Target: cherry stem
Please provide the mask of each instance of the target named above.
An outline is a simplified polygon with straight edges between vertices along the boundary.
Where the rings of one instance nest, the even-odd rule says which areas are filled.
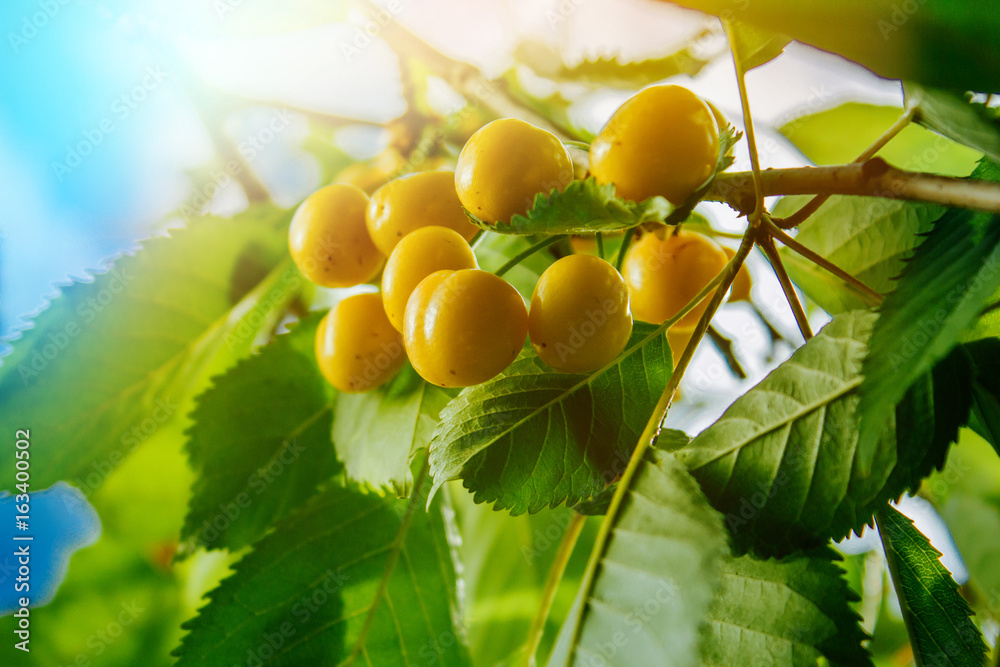
[[[501,277],[511,269],[530,256],[568,237],[568,234],[557,234],[546,238],[534,244],[509,260],[494,272],[496,276]]]
[[[617,271],[621,272],[622,267],[627,250],[635,234],[635,228],[631,227],[626,230],[615,261],[615,267]]]
[[[601,259],[605,259],[605,254],[604,237],[602,232],[597,232],[595,236],[598,257]]]

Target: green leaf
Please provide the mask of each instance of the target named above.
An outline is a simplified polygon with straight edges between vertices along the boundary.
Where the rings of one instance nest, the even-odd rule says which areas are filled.
[[[895,417],[898,460],[886,485],[888,499],[896,500],[903,491],[911,492],[916,491],[922,479],[944,465],[950,445],[957,440],[960,428],[968,422],[973,401],[972,388],[973,372],[967,352],[957,349],[935,365],[933,371],[918,379],[908,390],[896,408]]]
[[[970,580],[966,585],[971,593],[968,597],[975,606],[990,614],[995,614],[1000,605],[1000,570],[996,566],[1000,553],[1000,459],[992,446],[969,429],[963,429],[959,442],[951,451],[944,469],[927,480],[921,489],[922,494],[933,502],[938,509],[970,574]]]
[[[909,80],[950,89],[990,92],[1000,90],[1000,49],[995,38],[1000,32],[1000,14],[983,11],[979,5],[960,2],[901,2],[897,0],[843,0],[837,3],[829,3],[822,0],[761,0],[739,4],[726,0],[673,0],[675,4],[731,19],[735,18],[766,30],[782,33],[791,38],[843,56],[864,66],[885,78]]]
[[[799,226],[796,240],[856,277],[876,291],[885,294],[892,291],[910,253],[919,242],[920,237],[945,210],[939,206],[873,197],[833,196]],[[812,299],[829,313],[834,314],[871,306],[864,295],[844,281],[790,249],[782,248],[782,258],[790,277]],[[782,197],[774,209],[774,216],[789,216],[812,198],[807,196]]]
[[[635,90],[677,75],[683,74],[694,77],[710,62],[696,55],[691,45],[687,45],[679,50],[665,56],[645,59],[638,61],[622,61],[620,56],[601,57],[596,59],[586,59],[572,66],[565,66],[560,55],[548,43],[530,40],[518,45],[513,54],[514,60],[527,66],[538,75],[554,80],[603,88],[608,87]]]
[[[508,369],[489,382],[466,389],[444,409],[429,449],[435,491],[447,480],[462,478],[466,487],[474,493],[476,502],[494,502],[496,509],[510,509],[513,514],[532,512],[566,501],[569,506],[598,493],[624,469],[641,431],[667,383],[672,366],[669,347],[664,335],[651,325],[636,323],[628,346],[617,362],[590,374],[565,374],[551,371],[531,349],[524,352]]]
[[[964,344],[962,348],[969,356],[974,369],[974,379],[972,387],[973,410],[975,417],[971,424],[978,434],[989,442],[1000,454],[1000,338],[990,338]]]
[[[1000,286],[1000,216],[952,208],[936,222],[907,265],[896,288],[884,302],[870,341],[870,350],[863,369],[865,380],[861,388],[859,452],[862,471],[867,471],[871,464],[877,440],[888,414],[913,382],[927,372],[959,342],[964,332],[973,326],[988,299]],[[972,176],[995,182],[1000,178],[1000,168],[984,160]]]
[[[985,105],[970,103],[952,91],[931,89],[904,82],[903,89],[908,103],[916,105],[915,122],[976,151],[982,153],[995,162],[1000,162],[1000,128],[994,112],[987,109]]]
[[[247,359],[214,380],[214,385],[198,398],[188,435],[187,451],[196,477],[181,538],[186,541],[184,553],[199,547],[238,549],[256,542],[275,523],[304,502],[340,468],[330,440],[331,392],[317,369],[313,354],[315,332],[322,314],[316,313]]]
[[[634,667],[646,665],[697,665],[703,623],[719,579],[718,568],[728,553],[722,518],[709,506],[695,482],[669,453],[651,448],[623,500],[606,543],[601,546],[590,587],[583,588],[564,626],[548,664],[552,667],[601,664]]]
[[[871,476],[860,475],[855,452],[857,440],[855,409],[858,401],[857,389],[863,379],[860,372],[868,338],[876,316],[863,310],[839,315],[755,387],[734,402],[721,418],[675,454],[702,486],[713,505],[725,515],[735,543],[740,549],[752,546],[764,552],[782,552],[839,539],[860,528],[871,518],[871,504],[879,499],[897,459],[893,429],[886,428],[879,440]]]
[[[886,506],[877,515],[878,528],[917,662],[924,665],[939,664],[981,667],[986,663],[987,647],[971,618],[972,612],[959,593],[957,585],[939,559],[941,555],[913,525],[912,521],[890,506]]]
[[[377,489],[389,486],[400,496],[410,496],[413,480],[410,468],[411,459],[428,444],[442,409],[451,398],[450,392],[425,382],[408,364],[393,380],[374,391],[356,394],[341,394],[337,397],[333,427],[333,439],[339,459],[343,462],[349,478]]]
[[[880,137],[904,113],[900,107],[877,106],[856,102],[849,102],[795,119],[778,128],[780,132],[794,144],[812,163],[824,165],[844,164],[853,161]],[[971,174],[982,153],[962,145],[918,125],[909,124],[876,154],[893,165],[912,171],[932,171],[939,174],[963,177]]]
[[[873,664],[861,642],[868,638],[858,624],[859,618],[849,605],[858,598],[842,577],[844,571],[834,562],[840,558],[827,548],[814,555],[795,555],[779,560],[759,560],[750,556],[723,559],[720,565],[721,584],[708,613],[708,626],[701,652],[701,665],[708,667],[787,665],[812,667],[822,655],[833,665],[852,666]]]
[[[147,436],[174,418],[185,415],[190,399],[208,385],[209,378],[248,354],[261,328],[267,326],[303,281],[293,269],[275,268],[286,254],[288,213],[264,206],[231,219],[208,217],[191,222],[188,227],[145,242],[140,252],[118,259],[111,270],[96,275],[92,281],[69,284],[13,343],[13,350],[0,367],[0,423],[9,433],[30,423],[35,438],[46,443],[48,454],[33,463],[32,482],[41,488],[64,478],[82,486],[82,479],[95,472],[105,477]],[[13,457],[0,464],[6,484],[13,484]]]
[[[470,213],[466,212],[472,222],[483,229],[502,234],[583,234],[601,231],[614,231],[626,229],[647,222],[665,220],[674,209],[663,197],[652,197],[642,202],[632,202],[615,196],[613,184],[599,185],[594,177],[581,180],[575,180],[562,191],[554,190],[547,195],[539,193],[526,216],[516,215],[508,222],[489,223],[480,220]]]
[[[737,54],[746,72],[775,59],[792,40],[787,36],[758,28],[738,21],[730,21],[729,30],[732,51]]]
[[[291,665],[306,664],[318,667],[352,664],[406,667],[418,659],[451,666],[468,664],[461,633],[452,614],[457,608],[455,572],[441,507],[435,504],[427,514],[410,503],[369,495],[354,489],[331,486],[286,520],[233,567],[234,573],[209,594],[209,603],[183,627],[189,631],[175,654],[178,666],[246,663],[252,659]]]

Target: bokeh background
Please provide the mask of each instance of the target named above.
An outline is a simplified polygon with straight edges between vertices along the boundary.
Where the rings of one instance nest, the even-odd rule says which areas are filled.
[[[403,85],[392,48],[377,38],[366,40],[361,30],[368,18],[358,10],[344,17],[325,0],[5,0],[0,9],[0,336],[14,336],[65,280],[86,280],[119,253],[135,251],[138,242],[179,224],[188,213],[234,213],[249,205],[244,189],[227,174],[219,143],[237,148],[277,205],[290,207],[324,183],[331,162],[373,158],[392,138],[378,126],[404,113]],[[96,664],[166,664],[182,620],[198,607],[201,594],[223,574],[232,557],[213,552],[173,566],[169,563],[191,480],[180,448],[181,434],[168,425],[161,429],[92,498],[105,527],[101,541],[76,556],[48,624],[37,631],[51,647],[39,660],[81,655]],[[733,67],[714,19],[651,0],[393,0],[395,19],[453,58],[471,62],[492,78],[510,69],[521,49],[530,48],[568,64],[612,54],[628,59],[665,55],[693,42],[710,63],[696,76],[677,79],[714,103],[740,128],[739,100]],[[893,108],[902,106],[901,87],[835,56],[793,43],[773,62],[749,74],[748,83],[765,167],[800,166],[809,162],[776,128],[851,100]],[[711,422],[735,396],[790,354],[800,339],[782,296],[761,257],[754,255],[755,303],[788,342],[773,349],[756,316],[741,307],[727,309],[718,320],[721,330],[742,337],[738,351],[750,377],[743,383],[725,371],[716,350],[704,344],[684,385],[685,397],[671,417],[672,425],[694,432]],[[574,123],[595,132],[630,91],[568,89],[578,99],[570,111]],[[912,500],[908,511],[946,554],[946,564],[962,582],[966,570],[932,511]],[[443,113],[457,110],[463,102],[442,80],[430,90],[430,102]],[[741,222],[722,206],[703,209],[719,229],[739,230]],[[122,610],[140,609],[120,640],[105,634]],[[955,154],[941,170],[968,174],[974,155]],[[737,147],[737,169],[748,168],[744,141]],[[876,545],[864,538],[845,550],[862,553]],[[814,327],[826,321],[825,313],[813,309]]]

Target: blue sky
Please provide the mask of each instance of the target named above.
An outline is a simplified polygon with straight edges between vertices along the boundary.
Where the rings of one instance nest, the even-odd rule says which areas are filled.
[[[0,5],[0,24],[3,28],[0,50],[0,178],[0,245],[0,331],[9,332],[16,316],[37,308],[53,282],[98,267],[100,259],[129,247],[134,239],[143,236],[171,205],[156,191],[156,181],[177,169],[155,158],[157,127],[180,102],[165,85],[140,93],[146,69],[154,65],[146,47],[128,35],[114,14],[81,2],[12,0]],[[70,150],[90,153],[67,171],[54,165],[75,163]]]
[[[0,337],[19,329],[18,317],[40,308],[55,283],[101,268],[101,260],[126,250],[161,227],[167,215],[190,197],[191,171],[206,167],[214,154],[208,134],[174,73],[164,66],[164,55],[150,49],[150,36],[163,37],[213,86],[233,92],[353,116],[389,119],[402,111],[389,50],[377,42],[350,64],[342,62],[337,45],[353,37],[353,30],[343,25],[254,38],[292,15],[304,27],[323,24],[332,5],[324,1],[294,0],[291,14],[280,4],[251,4],[242,0],[104,0],[8,0],[0,5],[0,184]],[[318,170],[298,148],[304,128],[300,122],[267,148],[267,159],[254,165],[279,204],[291,205],[317,186]],[[226,127],[234,139],[254,134],[272,111],[253,108]],[[233,205],[234,196],[219,198]]]

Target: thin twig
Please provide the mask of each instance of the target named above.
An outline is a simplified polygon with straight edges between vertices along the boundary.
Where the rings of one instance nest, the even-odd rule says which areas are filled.
[[[509,260],[494,272],[499,278],[522,261],[533,254],[566,238],[569,235],[563,234],[557,234],[539,241]]]
[[[254,98],[249,96],[230,94],[228,98],[231,102],[230,106],[237,107],[257,106],[275,108],[290,111],[321,124],[334,128],[356,125],[360,125],[384,129],[386,122],[344,116],[293,105],[278,101]]]
[[[871,158],[889,142],[911,123],[916,111],[916,105],[908,104],[899,118],[863,152],[852,163],[861,163]],[[824,194],[814,197],[794,213],[784,218],[771,218],[775,225],[782,229],[791,229],[803,222],[814,213],[829,199],[830,195]]]
[[[802,256],[818,265],[844,281],[857,290],[874,305],[881,303],[884,299],[882,295],[859,279],[835,264],[799,242],[775,225],[769,220],[765,220],[764,227],[772,237]]]
[[[268,202],[271,198],[269,193],[240,151],[236,142],[223,130],[227,114],[226,105],[218,102],[210,102],[213,98],[203,82],[170,47],[163,47],[172,66],[177,72],[176,78],[189,99],[196,113],[202,121],[215,148],[222,165],[236,165],[230,172],[234,179],[241,187],[250,203]]]
[[[1000,300],[990,305],[985,308],[980,312],[979,317],[982,317],[990,313],[1000,309]]]
[[[766,236],[756,241],[767,257],[781,285],[782,290],[791,309],[803,338],[807,341],[814,337],[810,324],[780,257],[770,236]]]
[[[750,304],[754,313],[767,330],[772,342],[772,348],[777,342],[786,340],[784,336],[774,327],[757,305],[751,302]]]
[[[564,573],[587,517],[575,512],[561,541],[554,561],[549,571],[542,595],[542,600],[529,632],[524,661],[525,667],[534,667],[536,654],[544,632],[546,622]]]
[[[720,332],[714,326],[709,325],[707,333],[715,346],[725,359],[730,369],[736,376],[742,380],[747,378],[747,374],[734,353],[732,341]]]

